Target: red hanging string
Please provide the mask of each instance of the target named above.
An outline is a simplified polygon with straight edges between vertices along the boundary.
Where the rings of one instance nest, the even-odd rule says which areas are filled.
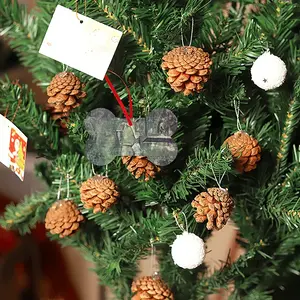
[[[129,104],[129,113],[126,109],[120,97],[117,92],[112,83],[107,75],[105,75],[105,79],[118,103],[119,104],[124,115],[130,127],[131,126],[133,125],[131,120],[133,117],[133,104],[131,94],[129,89],[125,82],[119,75],[114,72],[110,70],[107,70],[111,73],[115,75],[122,81],[125,86],[126,90],[128,94]]]

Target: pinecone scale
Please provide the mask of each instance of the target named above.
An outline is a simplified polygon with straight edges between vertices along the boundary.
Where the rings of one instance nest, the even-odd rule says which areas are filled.
[[[97,175],[89,179],[83,183],[80,189],[81,200],[84,205],[84,207],[88,209],[93,208],[93,212],[96,213],[100,212],[105,213],[118,199],[120,195],[117,186],[114,181],[106,177]]]
[[[176,48],[167,53],[163,58],[162,69],[167,71],[168,76],[167,81],[175,92],[182,92],[186,95],[193,94],[193,92],[199,92],[203,89],[204,83],[208,81],[209,76],[211,72],[210,67],[212,63],[208,53],[203,51],[202,49],[190,46],[185,46]]]
[[[225,146],[228,146],[229,150],[231,153],[235,162],[235,166],[238,172],[248,172],[256,169],[257,165],[261,158],[261,148],[259,145],[257,140],[253,137],[242,131],[238,131],[231,136],[226,139],[224,143]]]
[[[227,191],[219,188],[208,188],[207,192],[203,192],[196,196],[192,203],[192,207],[196,208],[197,212],[193,215],[196,221],[202,223],[207,221],[207,229],[210,230],[215,229],[219,230],[226,224],[230,216],[234,206],[234,203],[232,198]]]
[[[155,178],[156,174],[160,172],[160,168],[147,159],[147,157],[143,156],[123,156],[122,159],[123,164],[127,167],[128,171],[132,173],[135,178],[138,179],[144,175],[144,177],[145,181],[149,181],[151,178]]]
[[[69,116],[71,110],[77,107],[81,104],[82,99],[86,97],[86,93],[82,90],[85,86],[80,82],[79,78],[72,73],[68,72],[61,72],[55,76],[52,80],[50,84],[47,88],[48,101],[47,110],[51,113],[52,119],[56,120],[66,118]]]
[[[84,221],[84,218],[73,201],[69,200],[61,200],[54,203],[49,209],[46,215],[45,221],[45,225],[46,229],[50,231],[51,234],[58,234],[62,238],[70,235],[74,233],[79,227],[80,222]]]
[[[152,277],[150,276],[145,276],[143,277],[138,279],[133,282],[131,290],[135,294],[132,299],[133,300],[140,300],[144,299],[153,300],[174,300],[174,297],[172,293],[166,284],[157,276]]]

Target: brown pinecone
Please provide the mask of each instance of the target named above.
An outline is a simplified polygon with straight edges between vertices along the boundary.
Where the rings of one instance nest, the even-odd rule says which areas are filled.
[[[96,213],[100,212],[105,213],[117,200],[119,196],[118,188],[114,181],[106,177],[97,175],[90,178],[86,181],[82,183],[80,190],[81,196],[81,200],[83,203],[85,208],[90,209],[88,208],[93,208],[93,212]]]
[[[243,131],[238,131],[231,136],[226,139],[224,143],[225,147],[227,145],[233,157],[235,162],[235,166],[238,172],[248,172],[256,168],[257,164],[261,158],[261,148],[259,145],[257,140]]]
[[[69,116],[71,109],[78,107],[81,104],[82,98],[86,97],[86,93],[81,90],[85,86],[80,82],[79,78],[70,72],[62,72],[54,76],[50,84],[47,88],[47,95],[49,96],[47,108],[50,112],[53,120],[65,118]]]
[[[143,156],[123,156],[122,159],[123,164],[125,164],[129,172],[131,172],[136,179],[138,179],[143,175],[144,175],[144,180],[149,182],[150,178],[155,178],[156,174],[160,172],[160,168],[147,159],[147,157]]]
[[[76,231],[79,227],[79,223],[84,220],[84,218],[73,201],[69,200],[61,200],[54,203],[49,209],[46,215],[45,221],[45,225],[46,229],[50,231],[52,235],[53,234],[58,234],[62,238],[70,235]]]
[[[162,69],[167,71],[168,77],[167,81],[175,92],[183,92],[186,96],[195,92],[200,92],[203,88],[203,84],[208,81],[209,76],[211,72],[210,67],[212,63],[208,53],[203,51],[202,49],[190,46],[185,46],[176,48],[167,53],[163,58]]]
[[[166,284],[157,276],[152,277],[150,276],[145,276],[143,277],[138,279],[132,282],[131,292],[136,294],[132,297],[132,300],[142,300],[140,299],[157,300],[159,299],[164,300],[174,300],[174,297],[172,293]]]
[[[197,212],[193,215],[196,221],[202,223],[208,221],[206,226],[208,230],[216,229],[218,230],[222,228],[227,222],[230,216],[232,210],[234,206],[234,203],[232,198],[227,191],[219,188],[208,188],[207,192],[203,192],[197,195],[192,202],[192,207],[196,208]]]

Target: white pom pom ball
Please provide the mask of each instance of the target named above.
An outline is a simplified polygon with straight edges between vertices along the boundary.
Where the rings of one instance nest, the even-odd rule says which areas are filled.
[[[172,246],[171,245],[172,249],[171,253],[175,264],[182,268],[187,269],[193,269],[201,265],[204,259],[205,255],[205,245],[202,239],[193,233],[189,233],[185,231],[182,235],[178,235]]]
[[[259,87],[265,90],[269,90],[274,89],[282,85],[284,81],[286,76],[287,70],[285,63],[278,57],[272,54],[268,51],[267,51],[260,56],[259,56],[253,64],[251,71],[252,81]]]

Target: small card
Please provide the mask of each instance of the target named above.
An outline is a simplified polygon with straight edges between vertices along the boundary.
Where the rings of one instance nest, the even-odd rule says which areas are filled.
[[[6,167],[11,169],[22,181],[24,180],[25,164],[26,159],[27,141],[27,137],[10,121],[2,115],[0,115],[0,134],[1,138],[0,149],[0,160]]]
[[[39,52],[40,53],[98,79],[103,80],[122,36],[122,32],[80,14],[76,16],[76,12],[59,5],[58,5],[53,15]]]

